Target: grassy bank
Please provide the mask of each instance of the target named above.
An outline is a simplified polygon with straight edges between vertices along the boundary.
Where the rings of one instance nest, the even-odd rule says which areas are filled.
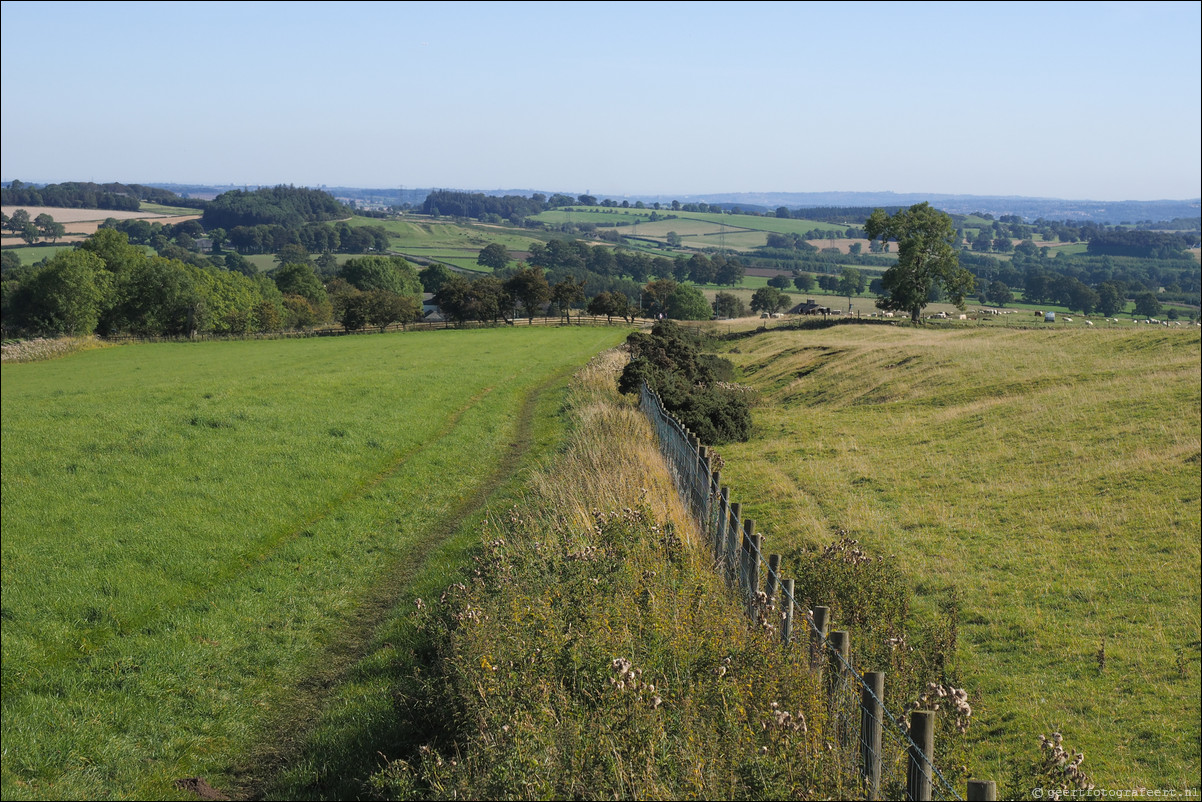
[[[1058,731],[1087,757],[1084,767],[1100,787],[1196,788],[1199,784],[1199,506],[1200,352],[1198,331],[1153,329],[1079,330],[842,326],[823,330],[767,332],[722,348],[761,398],[752,441],[724,448],[725,475],[750,514],[770,530],[771,546],[794,564],[847,533],[870,552],[893,561],[915,584],[917,615],[953,609],[959,624],[959,656],[956,667],[978,701],[970,739],[969,773],[1007,783],[1015,768],[1038,761],[1037,735]]]

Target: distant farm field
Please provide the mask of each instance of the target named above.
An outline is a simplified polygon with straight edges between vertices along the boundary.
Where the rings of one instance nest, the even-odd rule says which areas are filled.
[[[8,216],[18,209],[25,209],[32,220],[44,213],[50,215],[56,222],[64,224],[66,235],[60,238],[60,242],[79,242],[95,232],[104,221],[110,218],[119,220],[142,219],[165,224],[176,224],[187,220],[200,219],[200,213],[196,210],[145,204],[141,211],[131,211],[28,206],[3,206],[3,213]]]
[[[1199,788],[1200,775],[1200,442],[1202,415],[1202,355],[1197,328],[1119,327],[1072,328],[840,326],[818,331],[770,331],[723,347],[760,398],[751,442],[720,448],[732,494],[768,533],[768,546],[791,560],[846,536],[901,568],[912,583],[918,617],[954,605],[960,654],[949,670],[971,691],[975,713],[967,738],[969,775],[1008,782],[1012,768],[1038,761],[1037,736],[1061,732],[1067,745],[1087,755],[1083,768],[1100,788]]]
[[[458,559],[456,531],[530,460],[554,442],[553,416],[534,416],[534,404],[548,398],[574,368],[624,337],[618,328],[552,328],[433,332],[323,339],[122,346],[81,353],[56,361],[2,366],[2,659],[2,798],[187,798],[172,780],[199,775],[218,785],[261,743],[303,730],[314,710],[303,701],[336,684],[375,625],[426,571],[436,585]]]

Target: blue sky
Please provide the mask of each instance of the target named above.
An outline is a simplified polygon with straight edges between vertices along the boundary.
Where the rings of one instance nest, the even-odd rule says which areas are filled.
[[[754,192],[880,191],[1012,195],[1105,200],[1185,199],[1202,196],[1202,5],[1198,3],[569,3],[105,3],[3,2],[0,29],[0,179],[97,181],[540,189],[613,195]]]

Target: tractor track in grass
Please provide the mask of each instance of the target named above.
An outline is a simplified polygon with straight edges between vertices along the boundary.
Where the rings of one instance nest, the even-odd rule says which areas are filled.
[[[340,640],[330,645],[313,664],[315,670],[294,686],[288,695],[275,703],[281,710],[264,726],[261,741],[233,762],[225,792],[233,799],[261,799],[269,795],[275,779],[305,747],[306,738],[327,702],[358,663],[370,653],[376,633],[407,594],[410,585],[433,552],[451,538],[503,488],[522,467],[533,445],[533,433],[538,402],[574,371],[575,367],[557,372],[530,391],[523,400],[516,417],[513,435],[497,465],[472,493],[439,518],[429,523],[430,536],[419,541],[376,578],[345,622]],[[463,416],[494,389],[487,387],[454,412],[430,443],[409,453],[344,497],[344,501],[358,496],[384,481],[418,452],[434,446],[454,430]]]

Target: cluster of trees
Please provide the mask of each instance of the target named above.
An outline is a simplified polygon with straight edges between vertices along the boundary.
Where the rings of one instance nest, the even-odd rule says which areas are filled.
[[[1024,300],[1035,303],[1063,303],[1075,312],[1090,308],[1100,311],[1110,306],[1086,303],[1093,297],[1081,287],[1101,294],[1103,283],[1123,287],[1126,300],[1151,292],[1162,300],[1197,305],[1202,301],[1202,268],[1192,256],[1184,255],[1174,258],[1166,258],[1057,253],[1055,257],[1048,257],[1048,251],[1029,240],[1016,245],[1011,259],[1003,260],[980,254],[961,251],[960,260],[975,275],[981,288],[989,288],[998,281],[1012,292],[1022,291]],[[1002,305],[999,301],[989,297],[987,289],[981,300]]]
[[[811,207],[799,208],[791,210],[786,207],[778,207],[775,212],[775,217],[810,220],[829,223],[846,224],[850,221],[864,221],[877,207]],[[894,214],[906,207],[896,206],[882,208],[888,214]]]
[[[240,333],[278,329],[282,325],[282,296],[270,279],[251,277],[211,267],[199,267],[163,257],[149,256],[143,248],[130,245],[124,234],[103,229],[76,248],[59,253],[39,265],[6,270],[3,276],[3,306],[0,316],[5,334],[72,335],[130,333],[146,336],[165,335],[190,335],[203,332]]]
[[[423,213],[434,216],[448,216],[462,218],[472,218],[488,222],[508,221],[517,224],[546,210],[576,204],[576,199],[557,193],[549,198],[538,192],[529,197],[517,195],[499,196],[443,190],[435,190],[427,196],[421,208]]]
[[[309,262],[286,263],[270,274],[247,274],[207,264],[193,264],[159,255],[152,256],[115,229],[102,229],[78,247],[60,253],[36,266],[23,267],[6,252],[3,267],[3,299],[0,321],[5,334],[72,335],[128,333],[141,336],[193,336],[199,334],[240,334],[306,327],[338,319],[349,329],[416,320],[421,314],[421,285],[413,268],[400,257],[366,256],[348,260],[334,279],[324,283]]]
[[[658,321],[650,333],[634,332],[626,339],[631,358],[619,380],[619,391],[628,394],[638,394],[644,381],[659,395],[665,407],[704,442],[717,445],[734,441],[745,441],[750,437],[751,421],[749,405],[744,395],[730,385],[734,375],[733,366],[728,360],[702,352],[699,336],[670,321]]]
[[[11,217],[0,212],[0,227],[20,236],[27,244],[32,245],[43,239],[49,240],[53,243],[65,234],[64,225],[54,220],[53,216],[47,213],[41,213],[31,220],[28,211],[24,209],[16,209]]]
[[[89,182],[67,182],[59,184],[50,184],[40,187],[14,179],[7,188],[0,188],[0,201],[5,206],[45,206],[67,208],[85,208],[130,211],[138,211],[141,201],[173,205],[198,206],[200,202],[186,200],[168,190],[136,184],[127,185],[119,183],[96,184]]]
[[[1120,229],[1098,233],[1090,238],[1087,247],[1087,253],[1091,255],[1103,255],[1158,259],[1172,259],[1185,257],[1185,250],[1198,245],[1198,237],[1192,234],[1158,232],[1143,230]]]
[[[277,225],[292,229],[298,228],[307,223],[331,221],[352,216],[353,211],[324,191],[280,185],[251,191],[235,190],[223,193],[204,206],[203,221],[206,230],[217,228],[229,230],[239,226],[253,227]]]
[[[226,243],[240,253],[246,255],[278,252],[287,245],[298,245],[311,253],[355,253],[384,252],[388,250],[390,235],[386,229],[376,225],[352,226],[343,220],[336,223],[317,223],[294,227],[271,224],[248,226],[236,226],[228,231],[213,228],[209,233],[218,247]]]

